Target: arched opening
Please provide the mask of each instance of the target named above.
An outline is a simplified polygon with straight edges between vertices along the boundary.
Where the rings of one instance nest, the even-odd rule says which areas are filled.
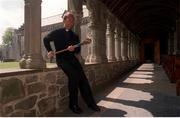
[[[147,43],[149,44],[145,44],[144,49],[144,54],[145,62],[149,63],[150,62],[154,62],[154,44],[152,43]]]

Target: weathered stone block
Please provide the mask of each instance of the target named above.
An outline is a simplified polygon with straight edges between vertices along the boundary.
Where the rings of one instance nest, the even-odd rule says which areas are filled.
[[[91,82],[95,80],[95,74],[93,70],[89,70],[88,75],[85,76],[87,76],[89,81]]]
[[[18,99],[22,97],[24,97],[24,89],[22,81],[18,80],[20,79],[15,78],[11,78],[6,80],[1,80],[1,84],[0,82],[1,88],[1,93],[0,100],[2,103],[6,103],[10,101],[12,101]]]
[[[36,117],[37,116],[36,111],[34,108],[33,110],[31,110],[27,112],[24,113],[24,117]]]
[[[53,95],[57,93],[58,91],[58,86],[54,85],[52,85],[48,87],[48,93],[49,95]]]
[[[68,91],[68,86],[63,86],[60,90],[60,95],[61,97],[65,97],[69,92]]]
[[[31,96],[21,101],[15,105],[15,109],[18,109],[27,110],[33,107],[35,104],[37,100],[37,96]]]
[[[44,114],[48,114],[52,112],[54,109],[55,111],[55,105],[56,101],[55,97],[48,97],[50,98],[43,99],[38,102],[38,104],[39,110],[42,115]]]
[[[11,117],[23,117],[24,115],[24,113],[20,111],[16,111],[9,116]]]
[[[38,80],[38,76],[36,75],[32,75],[34,76],[28,76],[25,78],[25,82],[28,83],[37,82]]]
[[[12,112],[13,112],[13,107],[11,106],[6,106],[4,109],[4,114],[8,114]]]
[[[43,83],[39,82],[38,83],[34,83],[27,86],[27,88],[28,96],[29,94],[38,93],[43,91],[47,88],[46,87]]]
[[[60,78],[62,79],[57,79],[57,80],[56,84],[61,85],[65,84],[64,83],[64,79]]]
[[[48,83],[55,84],[56,82],[56,74],[54,73],[48,73],[45,77],[45,82]]]
[[[39,98],[47,97],[45,96],[48,94],[44,93],[41,93],[43,94],[40,94]]]

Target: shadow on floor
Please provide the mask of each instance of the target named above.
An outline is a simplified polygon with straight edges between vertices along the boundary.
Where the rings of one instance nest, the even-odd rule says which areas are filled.
[[[143,64],[143,65],[127,74],[126,76],[122,77],[121,76],[119,80],[114,81],[111,83],[109,83],[109,87],[104,88],[95,94],[95,97],[98,104],[101,108],[101,112],[95,112],[91,111],[84,103],[80,98],[80,105],[83,109],[85,113],[78,115],[73,113],[68,109],[67,109],[61,113],[57,114],[57,116],[72,117],[180,117],[180,97],[176,96],[175,93],[175,84],[170,83],[162,67],[158,65],[150,64]]]

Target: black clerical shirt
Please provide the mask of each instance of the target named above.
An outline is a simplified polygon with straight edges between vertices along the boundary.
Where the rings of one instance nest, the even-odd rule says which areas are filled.
[[[61,49],[66,49],[68,46],[78,44],[80,41],[78,36],[71,30],[66,31],[66,29],[64,28],[60,28],[62,29],[58,29],[53,31],[46,36],[43,41],[44,41],[44,45],[46,49],[49,53],[49,51],[53,51],[52,50],[50,43],[52,41],[54,42],[55,50],[58,51],[63,50]],[[74,53],[79,53],[80,51],[80,47],[77,47],[73,52],[67,51],[62,53],[56,54],[56,58],[66,56],[74,55]]]

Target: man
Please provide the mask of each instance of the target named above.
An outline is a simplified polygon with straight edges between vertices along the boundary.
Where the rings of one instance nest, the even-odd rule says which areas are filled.
[[[69,101],[69,108],[75,113],[79,114],[83,112],[81,108],[78,105],[78,89],[79,89],[83,99],[88,106],[90,108],[95,111],[100,111],[100,109],[96,104],[94,99],[92,95],[91,89],[85,74],[82,67],[80,63],[76,57],[75,54],[80,52],[80,47],[75,47],[74,45],[79,43],[80,41],[77,35],[71,30],[74,24],[74,17],[72,13],[68,11],[66,11],[63,16],[63,18],[64,28],[58,29],[48,34],[44,39],[44,45],[48,52],[48,56],[49,58],[53,58],[55,54],[52,50],[51,45],[50,47],[50,42],[53,41],[55,46],[56,51],[61,51],[59,50],[67,49],[67,51],[57,54],[56,55],[56,62],[59,68],[60,67],[62,69],[67,76],[68,78]]]

